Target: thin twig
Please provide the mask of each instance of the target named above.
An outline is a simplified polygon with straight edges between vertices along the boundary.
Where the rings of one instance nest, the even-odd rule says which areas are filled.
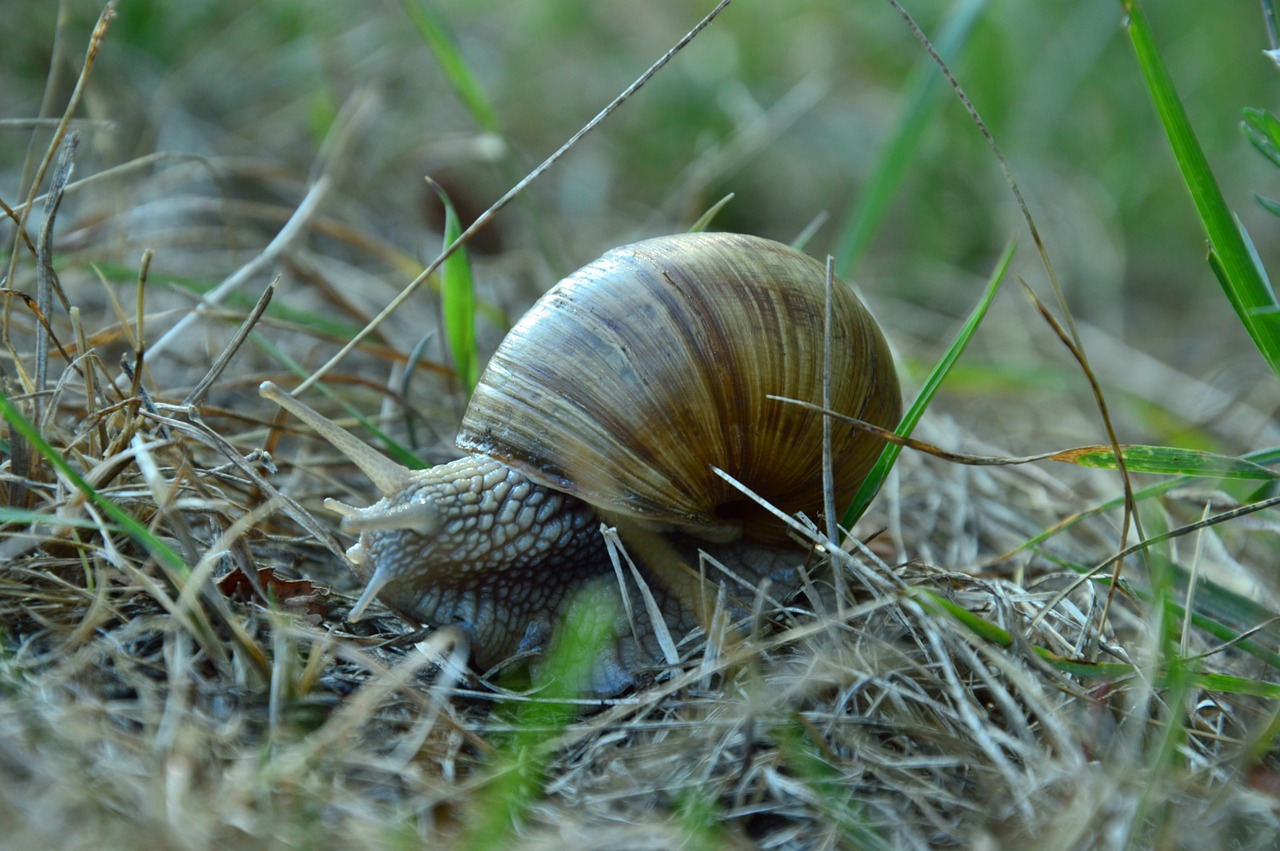
[[[53,296],[55,289],[55,273],[53,267],[53,226],[63,195],[63,189],[68,181],[74,165],[74,156],[79,140],[78,134],[72,133],[67,139],[55,170],[51,190],[46,200],[44,220],[37,243],[37,279],[36,306],[46,321],[41,323],[37,331],[35,343],[35,393],[33,421],[41,421],[42,394],[47,390],[48,375],[48,357],[52,331],[48,323],[51,317]],[[67,304],[64,296],[62,301],[65,308]]]
[[[822,471],[824,520],[827,537],[832,551],[839,549],[841,533],[837,525],[835,503],[832,434],[833,419],[822,417]],[[834,288],[835,275],[834,268],[834,256],[828,254],[825,270],[824,326],[823,337],[823,372],[822,403],[824,409],[831,410],[832,356],[832,335]],[[842,612],[846,597],[843,572],[837,568],[833,572],[836,591],[837,606]]]
[[[110,0],[103,8],[93,31],[82,68],[56,131],[29,187],[27,201],[18,214],[17,228],[11,253],[6,280],[12,281],[15,273],[20,241],[29,213],[33,207],[32,200],[37,193],[47,171],[67,132],[73,115],[77,109],[91,70],[111,22],[115,15],[116,0]]]
[[[174,343],[184,339],[190,326],[201,318],[206,310],[215,307],[225,298],[242,287],[251,279],[275,263],[279,256],[285,252],[305,229],[319,208],[331,185],[328,175],[322,175],[313,184],[288,221],[260,253],[213,289],[201,296],[201,305],[180,320],[149,348],[153,357]]]
[[[1073,592],[1105,570],[1107,566],[1121,562],[1129,556],[1145,551],[1155,544],[1183,536],[1195,531],[1233,520],[1280,504],[1280,496],[1276,496],[1232,509],[1142,540],[1110,556],[1094,565],[1052,598],[1046,606],[1030,623],[1031,628],[1036,627],[1044,617]],[[1113,576],[1112,589],[1107,598],[1109,602],[1120,582]]]
[[[209,370],[181,403],[182,407],[197,406],[203,402],[205,395],[224,370],[258,322],[273,297],[278,278],[266,287],[252,310],[239,327],[233,338],[224,348]]]

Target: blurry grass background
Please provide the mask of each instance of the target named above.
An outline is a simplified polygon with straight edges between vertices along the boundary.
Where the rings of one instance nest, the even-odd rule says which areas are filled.
[[[86,128],[76,171],[80,177],[155,152],[218,158],[221,184],[197,167],[160,163],[144,171],[155,194],[292,202],[339,110],[360,90],[377,100],[342,169],[331,215],[412,257],[428,259],[439,243],[440,218],[423,174],[444,183],[465,218],[473,216],[622,88],[696,18],[687,2],[438,2],[433,9],[492,105],[496,127],[482,129],[458,98],[399,4],[236,2],[181,4],[132,0],[121,4],[81,114],[107,123]],[[893,9],[880,2],[737,3],[703,36],[482,236],[478,248],[531,249],[540,275],[530,295],[608,246],[686,226],[724,194],[735,193],[715,225],[790,241],[820,213],[830,217],[808,245],[815,254],[831,249],[902,110],[908,79],[927,59]],[[982,10],[954,69],[1003,148],[1037,217],[1077,319],[1232,395],[1268,379],[1246,343],[1204,260],[1204,241],[1123,33],[1119,3],[1030,4],[992,0]],[[911,362],[932,356],[907,342],[935,340],[965,313],[1004,243],[1023,229],[991,153],[955,99],[941,87],[912,164],[855,275]],[[1224,191],[1256,241],[1265,264],[1277,258],[1275,221],[1250,196],[1275,190],[1276,174],[1241,138],[1240,109],[1273,104],[1278,72],[1265,57],[1262,18],[1255,4],[1170,0],[1150,9],[1157,37]],[[1010,292],[1000,302],[1013,318],[980,336],[949,393],[972,391],[977,413],[1040,428],[1036,409],[1055,408],[1080,384],[1044,328]],[[43,96],[60,105],[73,82],[98,4],[72,1],[60,4],[25,2],[6,44],[0,112],[11,118],[38,115]],[[150,217],[136,196],[140,174],[121,176],[118,194],[69,195],[63,220],[122,220],[131,240],[157,248],[154,270],[216,282],[235,259],[201,261],[200,235],[175,233],[170,206]],[[1145,440],[1163,441],[1219,411],[1176,411],[1170,422],[1158,396],[1145,399],[1130,362],[1101,355],[1097,367],[1118,387],[1137,391],[1136,405],[1120,407]],[[12,188],[33,134],[37,151],[47,133],[0,127],[0,171]],[[356,249],[347,258],[379,277],[404,279],[408,270]],[[917,2],[909,8],[929,33],[959,3]],[[1043,278],[1024,235],[1018,270],[1038,286]],[[51,96],[44,91],[50,65],[60,74]],[[1014,412],[1005,407],[1004,389],[1024,400]],[[52,39],[58,13],[68,24]]]

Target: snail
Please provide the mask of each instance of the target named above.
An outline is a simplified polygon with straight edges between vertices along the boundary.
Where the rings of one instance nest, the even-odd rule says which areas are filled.
[[[614,249],[559,282],[508,332],[482,375],[462,419],[456,445],[470,455],[425,470],[411,471],[392,462],[267,383],[261,392],[315,428],[362,468],[384,496],[364,509],[329,502],[360,541],[347,553],[368,584],[348,618],[355,621],[374,597],[413,621],[437,627],[456,626],[468,637],[476,664],[486,669],[515,653],[543,651],[566,606],[582,588],[624,597],[613,641],[594,663],[591,691],[615,694],[634,682],[638,672],[660,660],[665,649],[651,619],[661,617],[667,638],[706,623],[718,591],[749,611],[758,583],[793,591],[807,552],[788,538],[785,525],[715,472],[721,469],[786,513],[820,516],[822,504],[822,415],[769,396],[823,402],[825,267],[796,249],[761,238],[720,232],[662,236]],[[839,412],[891,429],[901,415],[901,396],[889,349],[879,328],[854,293],[836,283],[832,302],[830,407]],[[880,453],[882,440],[837,423],[832,435],[835,498],[847,504]],[[613,527],[636,567],[616,569],[601,524]]]

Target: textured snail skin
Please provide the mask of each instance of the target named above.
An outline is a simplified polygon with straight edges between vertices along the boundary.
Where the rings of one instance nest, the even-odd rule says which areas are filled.
[[[670,530],[661,536],[670,564],[653,566],[633,552],[636,574],[615,572],[600,530],[602,518],[592,506],[567,494],[537,484],[504,463],[480,456],[470,456],[414,474],[413,484],[359,512],[368,517],[382,517],[411,502],[428,503],[440,510],[439,530],[429,535],[396,528],[365,531],[348,555],[367,572],[382,602],[412,619],[460,630],[468,639],[478,666],[488,669],[517,653],[540,654],[573,596],[588,593],[608,602],[627,594],[629,604],[602,608],[615,613],[612,643],[601,649],[583,689],[593,694],[614,695],[634,683],[636,673],[661,658],[661,648],[645,606],[645,594],[651,597],[669,633],[678,637],[709,621],[715,593],[692,607],[687,601],[699,599],[701,577],[694,572],[704,552],[742,581],[718,603],[738,617],[750,610],[756,587],[766,578],[786,588],[793,584],[803,554],[791,548],[711,542]],[[633,529],[628,543],[644,546]]]
[[[424,471],[388,469],[385,457],[356,459],[370,450],[329,425],[327,436],[374,478],[385,498],[364,509],[340,506],[346,528],[361,535],[349,554],[368,584],[350,617],[356,619],[373,596],[416,622],[457,628],[468,637],[476,662],[485,669],[515,654],[543,652],[567,608],[583,592],[608,603],[615,640],[599,652],[585,690],[604,695],[624,690],[644,670],[680,654],[676,642],[696,627],[708,628],[717,610],[736,619],[750,613],[762,588],[781,598],[795,588],[807,553],[789,540],[785,526],[729,485],[712,468],[723,469],[784,512],[820,516],[822,504],[822,417],[770,395],[822,402],[825,268],[811,257],[769,240],[730,234],[686,234],[649,240],[613,250],[556,285],[511,329],[479,381],[456,443],[471,456]],[[901,398],[888,346],[867,311],[848,289],[837,283],[831,306],[832,409],[892,429],[901,415]],[[839,424],[832,428],[836,502],[847,504],[882,449],[882,441]],[[615,559],[599,529],[613,526],[633,564]],[[318,416],[295,401],[263,391],[319,429]]]
[[[537,643],[548,634],[567,592],[608,564],[598,514],[582,501],[531,482],[527,477],[499,461],[478,456],[470,456],[417,473],[411,485],[363,511],[377,517],[411,501],[428,502],[440,510],[439,530],[429,535],[396,528],[365,531],[352,557],[384,574],[378,596],[389,605],[437,626],[456,626],[469,636],[479,665],[490,666],[515,652],[523,641]]]

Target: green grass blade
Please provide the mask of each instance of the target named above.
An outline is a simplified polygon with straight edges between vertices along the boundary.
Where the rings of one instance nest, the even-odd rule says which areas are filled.
[[[1190,615],[1193,626],[1225,643],[1229,643],[1280,671],[1280,654],[1275,651],[1280,642],[1280,615],[1236,592],[1201,576],[1196,579],[1194,609]],[[1186,615],[1184,608],[1185,595],[1190,586],[1191,574],[1187,569],[1175,563],[1170,565],[1168,573],[1169,584],[1177,594],[1165,602],[1166,614],[1173,620],[1179,620]],[[1148,591],[1134,590],[1139,597],[1148,601],[1152,599]]]
[[[488,132],[496,133],[501,131],[497,113],[444,27],[435,16],[425,0],[403,0],[402,4],[409,19],[433,53],[454,90],[478,126]]]
[[[934,367],[917,397],[903,417],[897,429],[898,435],[907,436],[911,434],[939,388],[975,333],[997,293],[1016,251],[1016,242],[1011,241],[999,260],[983,295],[948,350]],[[885,447],[841,520],[846,529],[864,512],[888,475],[902,448],[894,443]]]
[[[693,233],[698,233],[706,231],[710,226],[715,217],[734,197],[734,193],[729,193],[723,197],[703,213],[694,224],[690,227],[688,232]]]
[[[837,276],[847,279],[851,277],[879,227],[925,135],[924,129],[941,101],[938,96],[942,79],[941,71],[928,55],[923,55],[906,87],[905,106],[893,131],[879,153],[869,181],[858,195],[856,204],[847,217],[837,241],[835,253]],[[971,31],[985,5],[987,0],[959,0],[951,9],[934,44],[940,55],[951,65],[966,44]]]
[[[1195,685],[1224,692],[1264,696],[1272,698],[1280,697],[1280,684],[1236,676],[1202,673],[1188,669],[1184,660],[1173,659],[1158,672],[1158,681],[1161,687],[1170,687],[1181,677],[1188,677]],[[983,618],[960,605],[928,589],[914,589],[909,593],[930,613],[949,616],[980,639],[1006,648],[1015,646],[1015,637],[1008,630]],[[1137,675],[1137,668],[1125,663],[1098,663],[1061,657],[1038,645],[1032,645],[1027,648],[1042,660],[1056,669],[1073,675],[1099,679],[1120,679]],[[1172,608],[1171,614],[1178,615],[1178,609]],[[1173,605],[1171,600],[1166,607],[1167,612]]]
[[[683,790],[675,795],[672,808],[676,824],[681,828],[681,848],[722,848],[727,846],[726,832],[722,819],[722,808],[712,789],[695,788]]]
[[[1280,121],[1268,111],[1254,108],[1246,108],[1242,111],[1243,117],[1241,126],[1247,140],[1276,167],[1280,168]]]
[[[1200,576],[1196,580],[1194,608],[1190,615],[1192,626],[1263,661],[1280,672],[1280,655],[1275,651],[1280,644],[1280,616],[1259,603],[1224,586]],[[1171,569],[1171,581],[1184,600],[1190,581],[1190,572],[1176,563]],[[1178,601],[1170,601],[1169,606],[1179,618],[1185,616],[1184,606]]]
[[[9,424],[11,431],[19,434],[96,508],[113,521],[129,537],[153,558],[170,586],[180,594],[172,602],[158,601],[170,607],[170,613],[176,617],[212,658],[221,660],[226,636],[220,635],[213,625],[204,607],[197,605],[183,605],[181,599],[191,579],[192,569],[179,553],[154,534],[148,527],[119,505],[101,494],[73,468],[61,454],[51,446],[0,389],[0,416]],[[233,645],[247,651],[246,656],[259,672],[269,676],[262,666],[255,664],[261,657],[251,639],[242,632],[238,624],[223,619],[221,626],[231,631]]]
[[[1201,576],[1196,579],[1195,604],[1190,616],[1194,627],[1257,658],[1273,668],[1280,671],[1280,654],[1276,650],[1280,645],[1280,615],[1236,592]],[[1178,564],[1168,565],[1168,583],[1175,593],[1164,600],[1165,615],[1175,624],[1185,616],[1185,600],[1191,577],[1190,571]],[[1097,574],[1096,566],[1088,566],[1058,556],[1046,550],[1037,549],[1036,554],[1065,569],[1084,575]],[[1153,594],[1122,579],[1121,586],[1126,592],[1149,604],[1155,602]],[[1110,576],[1099,576],[1094,580],[1105,587],[1111,584]]]
[[[1241,227],[1228,207],[1178,96],[1171,77],[1160,55],[1139,0],[1120,0],[1128,18],[1128,31],[1143,75],[1173,151],[1177,163],[1209,239],[1212,264],[1225,293],[1250,336],[1273,371],[1280,377],[1280,325],[1275,294],[1249,248]]]
[[[280,320],[297,325],[313,334],[341,340],[349,339],[358,333],[361,326],[352,322],[344,321],[341,316],[295,308],[276,300],[267,307],[267,315]],[[152,270],[148,277],[148,288],[163,287],[201,296],[214,290],[217,285],[208,281],[168,274]],[[137,279],[137,268],[96,260],[92,267],[106,280],[116,283],[132,284]],[[253,307],[256,298],[243,293],[231,292],[222,301],[223,307],[246,311]]]
[[[1254,198],[1258,204],[1273,215],[1280,217],[1280,203],[1275,200],[1255,193]]]
[[[1214,478],[1269,480],[1280,478],[1280,473],[1246,459],[1203,451],[1182,448],[1144,445],[1124,445],[1120,447],[1127,470],[1134,472]],[[1117,459],[1111,446],[1090,446],[1064,451],[1051,456],[1052,460],[1100,469],[1118,469]]]
[[[0,390],[0,413],[13,429],[29,442],[41,456],[53,466],[96,507],[113,520],[125,533],[154,557],[179,591],[190,572],[190,567],[178,553],[154,535],[146,526],[117,504],[98,493],[44,438]]]
[[[1021,543],[1015,548],[1006,552],[1002,558],[1009,558],[1017,553],[1037,546],[1049,539],[1073,527],[1086,518],[1122,508],[1125,501],[1124,497],[1116,497],[1079,512],[1052,527],[1045,530]],[[1135,491],[1134,498],[1138,503],[1199,480],[1195,477],[1185,477],[1177,480],[1161,482]],[[1244,455],[1243,459],[1248,462],[1262,466],[1280,464],[1280,448],[1271,448]]]
[[[620,606],[607,595],[587,590],[572,598],[534,678],[534,700],[515,704],[514,730],[505,741],[499,742],[491,776],[477,798],[467,833],[455,847],[470,851],[515,847],[517,828],[535,799],[543,792],[547,769],[554,754],[555,741],[580,711],[573,702],[590,682],[596,658],[615,640],[614,627]]]
[[[441,299],[445,337],[453,357],[459,380],[469,398],[478,382],[479,374],[479,357],[476,344],[475,323],[476,310],[473,281],[469,259],[464,246],[460,246],[445,262],[441,269]],[[451,245],[462,233],[457,215],[447,195],[439,185],[432,183],[445,207],[444,247]]]
[[[814,802],[842,837],[841,847],[878,851],[894,847],[879,832],[845,779],[845,767],[831,762],[823,748],[821,739],[799,714],[788,722],[775,725],[770,732],[783,758],[781,767],[807,788]]]

